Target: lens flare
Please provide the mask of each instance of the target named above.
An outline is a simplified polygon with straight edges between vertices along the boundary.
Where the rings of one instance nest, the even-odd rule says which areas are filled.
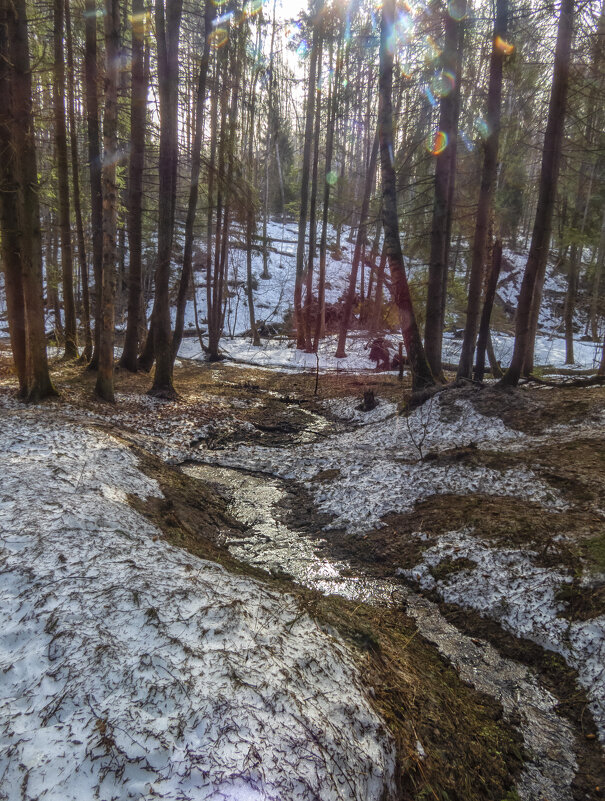
[[[466,0],[449,0],[448,5],[448,12],[451,18],[459,22],[466,18],[468,12],[468,8]]]
[[[305,40],[301,41],[296,50],[297,55],[302,59],[306,58],[310,52],[310,48],[307,42]]]
[[[455,75],[450,71],[443,70],[436,74],[430,81],[430,87],[431,91],[435,97],[443,98],[449,95],[455,87],[456,83]]]
[[[515,46],[507,42],[499,36],[497,36],[494,42],[494,46],[496,50],[505,56],[510,56],[514,52]]]
[[[211,49],[217,50],[224,46],[228,41],[229,37],[228,32],[225,28],[217,28],[211,32],[208,38]]]
[[[461,131],[460,136],[468,152],[472,152],[475,148],[473,143],[467,134],[463,131]]]
[[[328,172],[326,176],[326,182],[331,186],[333,186],[337,183],[338,179],[338,175],[336,171],[332,170],[333,171]]]
[[[221,26],[230,22],[234,16],[234,12],[230,11],[214,19],[212,23],[213,27],[217,28]]]
[[[438,156],[447,148],[448,142],[448,135],[442,131],[438,131],[427,140],[427,150],[431,155]]]
[[[436,97],[434,95],[430,87],[428,86],[424,88],[424,92],[431,106],[435,107],[437,105],[438,101]]]
[[[480,137],[485,140],[490,136],[491,130],[487,122],[481,116],[475,120],[474,125],[475,128]]]
[[[244,18],[249,18],[259,14],[262,9],[263,5],[263,0],[248,0],[244,5],[243,10],[243,14]]]

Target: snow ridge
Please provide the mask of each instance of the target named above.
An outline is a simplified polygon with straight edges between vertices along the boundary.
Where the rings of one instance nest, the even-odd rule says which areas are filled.
[[[223,799],[235,801],[381,799],[393,796],[394,750],[382,724],[363,693],[357,671],[344,645],[302,613],[293,599],[166,544],[153,526],[127,504],[126,492],[145,497],[159,494],[158,486],[139,471],[134,455],[105,433],[63,423],[44,409],[4,413],[0,434],[0,579],[0,797],[3,801],[108,799]]]

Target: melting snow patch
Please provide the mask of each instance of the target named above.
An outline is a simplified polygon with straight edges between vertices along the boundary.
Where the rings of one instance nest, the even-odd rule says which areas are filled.
[[[126,503],[125,492],[145,497],[159,494],[157,485],[138,470],[135,457],[117,441],[104,434],[60,422],[44,409],[12,414],[4,411],[0,436],[1,485],[0,496],[0,798],[62,800],[90,798],[239,799],[377,799],[393,796],[394,747],[362,691],[357,671],[342,642],[323,633],[291,598],[164,543],[155,529]]]
[[[529,639],[550,650],[558,652],[578,673],[579,681],[586,690],[601,739],[605,743],[605,615],[586,621],[570,621],[557,615],[566,608],[556,597],[558,589],[573,580],[567,572],[548,569],[538,566],[534,552],[493,547],[472,536],[466,529],[443,534],[434,545],[423,552],[422,562],[410,570],[399,570],[400,575],[417,581],[422,589],[436,590],[445,602],[472,608],[482,615],[496,620],[516,636]],[[476,566],[459,570],[439,579],[432,576],[431,569],[448,559],[455,560],[464,558],[472,560]]]
[[[420,460],[420,456],[430,451],[439,452],[473,443],[490,448],[493,443],[511,442],[524,436],[509,428],[499,419],[481,415],[470,403],[444,403],[438,398],[414,411],[409,417],[397,416],[360,427],[353,431],[325,438],[321,442],[287,449],[243,445],[217,454],[202,448],[195,453],[196,460],[270,473],[281,478],[304,481],[320,511],[334,515],[330,528],[345,528],[352,533],[362,533],[380,524],[380,518],[389,513],[410,511],[418,501],[436,494],[476,493],[520,497],[556,508],[567,508],[559,495],[528,469],[501,470],[458,463],[451,464]],[[313,480],[319,472],[337,469],[336,478],[319,482]]]

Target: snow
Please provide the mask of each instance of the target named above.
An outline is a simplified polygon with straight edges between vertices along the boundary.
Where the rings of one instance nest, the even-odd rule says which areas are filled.
[[[254,445],[241,445],[217,451],[205,447],[202,430],[200,446],[188,456],[200,462],[263,472],[280,477],[304,482],[319,511],[332,515],[333,519],[327,528],[345,528],[349,533],[360,534],[381,525],[381,518],[389,513],[410,511],[418,501],[436,494],[461,494],[476,493],[517,497],[538,502],[548,507],[562,509],[567,507],[557,492],[540,480],[533,471],[526,469],[502,470],[459,463],[441,463],[437,460],[423,461],[420,457],[430,452],[437,453],[454,447],[472,444],[486,447],[495,442],[511,442],[524,436],[509,428],[499,419],[481,415],[471,404],[456,402],[445,408],[438,395],[435,400],[415,410],[409,417],[399,416],[381,419],[378,411],[377,422],[350,431],[322,438],[320,442],[286,448],[271,448]],[[326,481],[314,481],[320,472],[337,470],[336,478]]]
[[[516,636],[532,640],[547,649],[560,653],[568,663],[578,671],[578,680],[587,693],[601,741],[605,743],[605,615],[585,621],[571,621],[559,616],[566,606],[555,597],[558,589],[572,581],[572,576],[566,571],[541,567],[538,563],[537,554],[531,551],[497,547],[492,543],[483,542],[468,530],[447,532],[422,553],[422,561],[411,569],[398,571],[400,575],[416,581],[423,590],[436,590],[445,602],[472,608],[482,615],[496,620]],[[435,579],[430,570],[445,560],[457,560],[463,558],[471,560],[475,566],[453,572],[443,579]]]
[[[356,666],[341,640],[322,631],[297,605],[294,599],[166,544],[158,531],[127,503],[127,493],[144,498],[160,495],[157,485],[140,471],[135,457],[123,444],[105,433],[63,420],[54,408],[1,412],[0,569],[0,799],[62,800],[93,798],[270,800],[275,799],[380,799],[393,796],[394,750],[364,692]]]
[[[265,339],[260,347],[254,347],[247,338],[226,338],[221,340],[221,350],[227,358],[236,362],[257,367],[270,367],[274,369],[301,371],[315,371],[319,365],[319,371],[333,370],[337,371],[355,371],[375,369],[375,363],[369,360],[369,345],[375,337],[366,336],[348,336],[346,348],[347,357],[343,359],[335,358],[337,336],[329,336],[321,341],[318,349],[319,363],[316,354],[302,351],[297,349],[293,340],[285,339]],[[183,341],[179,353],[180,357],[204,360],[205,356],[197,341],[189,339]]]

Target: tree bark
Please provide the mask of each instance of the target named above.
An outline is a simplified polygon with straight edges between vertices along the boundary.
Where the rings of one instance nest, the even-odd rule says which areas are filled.
[[[13,129],[11,113],[10,68],[11,55],[9,48],[9,21],[6,0],[0,0],[0,239],[9,330],[13,360],[19,384],[19,394],[24,397],[27,392],[26,327],[19,241],[18,202],[18,182],[12,137]]]
[[[192,258],[195,220],[197,209],[202,140],[204,125],[204,114],[206,87],[210,48],[210,34],[212,23],[213,8],[211,0],[206,0],[205,5],[204,25],[205,37],[199,75],[195,111],[195,131],[193,145],[191,175],[187,216],[185,230],[185,239],[182,272],[178,291],[175,324],[172,346],[172,359],[176,359],[182,339],[187,296],[192,280]]]
[[[598,331],[597,327],[598,317],[598,305],[600,294],[600,284],[605,263],[605,209],[604,207],[601,227],[600,236],[595,267],[595,273],[592,290],[589,319],[591,334],[593,341],[598,341]]]
[[[392,103],[393,52],[389,44],[389,38],[394,24],[395,6],[394,0],[384,0],[382,11],[380,50],[379,93],[379,131],[381,170],[383,191],[382,212],[385,235],[385,245],[391,277],[391,289],[394,300],[399,310],[403,337],[413,376],[413,386],[415,390],[422,389],[435,383],[425,355],[413,307],[405,270],[399,235],[399,227],[397,210],[396,181],[394,165]]]
[[[479,334],[477,344],[477,348],[476,365],[474,375],[474,379],[478,381],[482,381],[484,376],[485,368],[485,355],[488,344],[490,329],[490,322],[496,291],[501,269],[502,257],[502,242],[499,238],[494,244],[492,252],[492,264],[486,289],[484,302],[479,329]],[[471,377],[466,374],[464,377]]]
[[[322,231],[320,240],[319,269],[317,296],[318,300],[315,333],[313,347],[313,351],[317,353],[320,339],[325,335],[325,296],[327,245],[327,236],[329,209],[332,184],[330,177],[332,170],[336,117],[338,108],[342,55],[342,43],[343,37],[341,31],[332,81],[329,105],[329,115],[326,138],[325,173],[322,212]]]
[[[94,298],[95,302],[95,321],[93,354],[88,368],[95,371],[98,367],[99,347],[99,339],[102,326],[101,307],[103,247],[103,223],[100,144],[100,132],[98,102],[97,28],[97,11],[96,0],[85,0],[85,53],[84,62],[88,150],[91,202],[92,259],[95,284]]]
[[[371,195],[375,182],[375,177],[379,145],[379,133],[377,129],[374,140],[367,169],[365,185],[360,216],[360,222],[357,232],[356,241],[348,287],[344,305],[335,358],[346,358],[345,346],[354,300],[358,269],[363,249],[367,236],[367,219]]]
[[[13,72],[12,88],[13,108],[13,143],[19,175],[19,233],[24,303],[26,312],[27,399],[34,402],[56,393],[50,378],[47,359],[43,295],[41,234],[40,227],[39,192],[34,125],[32,109],[32,85],[28,37],[28,27],[25,0],[14,0],[9,5],[9,38],[11,45]]]
[[[315,102],[315,119],[313,139],[313,154],[310,203],[309,210],[309,244],[306,274],[306,291],[304,307],[305,350],[313,353],[311,323],[313,292],[313,275],[317,236],[317,223],[316,219],[318,176],[321,109],[321,78],[323,47],[323,30],[319,44],[316,97]]]
[[[82,323],[84,330],[84,349],[82,355],[82,360],[88,363],[92,356],[92,336],[90,320],[90,301],[88,267],[86,253],[81,203],[80,178],[75,108],[73,40],[70,7],[70,0],[65,0],[65,22],[67,57],[68,113],[69,121],[73,195],[78,248],[78,256],[82,288]]]
[[[302,291],[305,273],[305,261],[306,233],[308,214],[309,178],[311,163],[311,151],[313,139],[313,128],[315,104],[318,54],[320,47],[321,34],[317,22],[313,22],[313,40],[310,58],[306,108],[305,135],[303,150],[303,160],[301,178],[300,204],[296,265],[296,276],[294,294],[294,308],[297,336],[297,348],[303,350],[306,344],[305,327],[305,321],[302,309]]]
[[[520,291],[517,315],[514,351],[510,366],[500,383],[506,386],[516,386],[523,370],[530,344],[530,320],[532,301],[535,296],[535,305],[539,306],[550,242],[554,207],[560,163],[568,92],[570,60],[574,17],[574,0],[562,0],[558,29],[550,103],[544,143],[537,209],[529,255]]]
[[[436,153],[435,178],[435,185],[428,280],[425,331],[425,342],[426,356],[434,377],[442,376],[441,359],[444,305],[444,293],[447,275],[448,232],[449,204],[453,198],[450,187],[455,167],[453,162],[456,112],[456,93],[452,90],[441,99],[440,110],[440,134],[444,134],[446,146],[440,153]],[[444,14],[445,40],[443,56],[443,69],[456,75],[458,31],[458,25],[446,10]]]
[[[128,193],[128,217],[129,267],[127,324],[123,351],[120,361],[121,366],[132,372],[136,372],[138,367],[137,360],[138,354],[142,296],[142,202],[143,176],[145,160],[145,143],[149,73],[149,47],[145,45],[146,12],[145,7],[145,0],[133,0],[132,9],[132,69],[130,126],[131,146],[129,166]]]
[[[497,174],[499,138],[501,119],[501,104],[503,69],[505,54],[498,42],[505,39],[507,27],[508,0],[497,0],[496,14],[490,63],[490,71],[487,106],[487,122],[489,134],[485,147],[473,244],[464,336],[457,375],[458,379],[471,377],[478,328],[483,274],[485,267],[488,228]],[[488,307],[484,306],[484,313],[488,313],[487,330],[483,331],[483,349],[486,343],[486,335],[489,330],[489,317],[493,303],[493,296]],[[484,352],[478,355],[484,362]],[[494,268],[489,276],[493,278]]]
[[[118,93],[120,41],[120,7],[119,0],[105,0],[105,99],[103,133],[104,146],[102,174],[103,245],[102,326],[99,339],[99,357],[97,378],[95,392],[101,398],[110,402],[114,401],[114,348],[116,269],[117,260],[116,239],[117,209],[118,197],[116,179],[118,111],[117,97]]]
[[[171,335],[169,288],[176,199],[176,175],[178,155],[178,92],[179,36],[182,7],[182,0],[155,0],[155,11],[158,57],[158,77],[160,104],[160,136],[159,179],[162,190],[159,197],[158,214],[158,246],[153,319],[154,345],[156,364],[154,379],[150,394],[173,399],[176,395],[172,382],[173,365]]]
[[[65,328],[65,359],[77,358],[77,328],[73,284],[73,258],[71,234],[67,138],[65,100],[66,92],[64,50],[64,0],[54,0],[54,42],[53,97],[58,183],[58,203],[61,244],[62,279]]]

